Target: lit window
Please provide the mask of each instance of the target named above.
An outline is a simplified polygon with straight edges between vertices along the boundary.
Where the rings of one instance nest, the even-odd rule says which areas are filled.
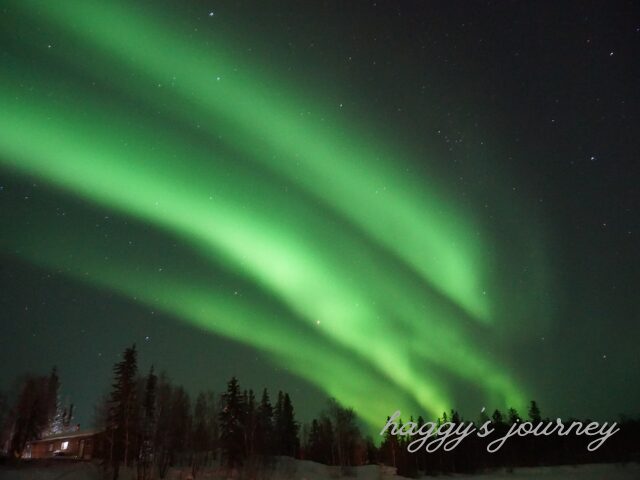
[[[67,441],[65,441],[61,443],[61,448],[62,450],[66,450],[68,447],[69,442]]]

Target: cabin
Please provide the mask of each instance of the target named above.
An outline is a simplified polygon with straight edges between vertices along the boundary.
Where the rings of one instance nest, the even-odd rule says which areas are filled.
[[[65,458],[79,460],[89,460],[100,457],[102,448],[103,432],[95,430],[87,430],[83,431],[76,431],[63,433],[28,442],[23,453],[22,457],[30,459]]]

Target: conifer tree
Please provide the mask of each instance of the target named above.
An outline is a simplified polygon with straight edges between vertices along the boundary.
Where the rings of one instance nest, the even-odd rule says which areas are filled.
[[[508,413],[509,417],[509,423],[512,424],[517,423],[521,421],[521,418],[519,414],[515,408],[510,408]]]
[[[243,411],[244,415],[243,421],[244,443],[246,456],[252,456],[255,452],[256,415],[255,396],[252,389],[244,392],[243,401],[244,407]]]
[[[532,400],[530,404],[529,410],[528,412],[530,420],[535,424],[539,423],[541,420],[541,414],[538,406],[536,402]]]
[[[191,444],[193,452],[192,467],[192,476],[195,478],[201,467],[207,463],[208,456],[212,446],[212,437],[213,433],[210,427],[209,412],[209,408],[207,396],[204,392],[200,392],[196,400],[193,417],[192,439]]]
[[[56,409],[56,413],[52,422],[51,423],[49,430],[52,435],[60,434],[60,433],[64,432],[67,414],[67,408],[60,403]]]
[[[63,430],[69,430],[71,426],[72,422],[74,418],[74,405],[75,404],[71,403],[68,409],[65,409],[65,413],[63,416]]]
[[[282,391],[279,390],[273,413],[273,431],[274,435],[273,442],[273,453],[277,455],[282,455],[284,450],[283,440],[284,436],[283,429],[283,419],[282,421],[283,411],[284,395]]]
[[[192,421],[190,407],[191,403],[188,395],[182,386],[178,386],[173,389],[170,416],[169,446],[170,454],[170,465],[174,465],[184,452],[188,451],[191,446],[187,444],[191,436],[190,433]]]
[[[320,439],[322,462],[327,464],[336,465],[338,461],[337,449],[335,443],[335,429],[331,419],[328,415],[325,414],[321,416],[319,421],[320,431]]]
[[[381,445],[380,450],[384,463],[391,466],[396,467],[398,466],[398,459],[400,452],[399,453],[400,448],[397,436],[392,434],[392,428],[388,428],[385,434],[384,439]],[[398,422],[398,427],[402,423],[400,419]],[[386,422],[389,422],[390,418],[388,416]]]
[[[258,454],[267,455],[272,453],[272,444],[274,435],[273,420],[273,408],[271,404],[267,389],[265,388],[263,391],[260,403],[257,409],[256,430],[256,450]]]
[[[284,393],[281,406],[280,413],[277,418],[278,423],[275,428],[280,435],[280,442],[281,449],[280,454],[288,456],[295,457],[299,449],[299,442],[298,433],[299,427],[295,419],[294,410],[288,393]]]
[[[48,434],[59,433],[54,430],[57,417],[60,407],[59,396],[60,382],[56,367],[54,366],[49,376],[47,383],[47,394],[46,398],[47,410],[47,419],[48,425],[47,432]]]
[[[194,452],[203,452],[207,451],[210,443],[209,438],[209,433],[207,423],[207,402],[204,392],[200,392],[197,397],[194,409],[193,424],[193,446]]]
[[[323,462],[324,460],[322,457],[322,438],[321,433],[320,424],[317,419],[314,418],[309,429],[306,447],[306,458],[316,462]]]
[[[28,376],[23,384],[16,405],[13,411],[13,425],[10,443],[10,454],[17,457],[21,455],[28,441],[38,439],[46,429],[48,422],[48,415],[49,409],[48,400],[47,377],[40,377]]]
[[[222,395],[222,410],[219,415],[220,440],[220,444],[224,459],[228,467],[232,468],[242,463],[244,450],[243,413],[244,408],[240,391],[240,387],[236,378],[232,377],[228,383],[226,392]]]
[[[125,350],[122,360],[114,365],[113,371],[114,375],[114,381],[110,399],[107,437],[110,442],[109,456],[110,464],[113,470],[113,479],[117,480],[119,473],[120,462],[127,466],[129,462],[136,433],[136,426],[137,400],[136,395],[137,353],[135,345]]]
[[[211,390],[206,393],[206,401],[207,407],[206,412],[207,426],[207,430],[209,433],[209,440],[208,451],[211,452],[211,456],[214,460],[216,457],[216,451],[218,447],[219,430],[218,423],[219,404],[216,395]]]
[[[139,478],[142,480],[147,480],[151,477],[152,469],[151,469],[154,451],[153,451],[156,420],[156,396],[157,378],[152,365],[146,380],[142,410],[143,420],[142,418],[140,450],[138,458],[138,464]]]
[[[497,426],[498,425],[502,425],[504,422],[502,411],[501,413],[500,410],[496,409],[492,415],[492,423]]]
[[[154,445],[154,451],[155,461],[160,478],[164,478],[172,460],[170,447],[171,421],[171,416],[173,393],[173,388],[166,374],[164,372],[159,375],[156,391],[156,423]]]

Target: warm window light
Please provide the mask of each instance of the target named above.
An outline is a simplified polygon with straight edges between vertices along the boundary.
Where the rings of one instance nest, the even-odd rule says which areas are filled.
[[[66,450],[68,448],[68,444],[69,442],[67,441],[65,441],[61,443],[61,448],[62,450]]]

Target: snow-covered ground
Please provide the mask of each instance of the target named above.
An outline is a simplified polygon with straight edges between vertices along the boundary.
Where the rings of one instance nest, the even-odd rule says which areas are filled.
[[[453,478],[457,480],[471,479],[478,480],[634,480],[640,480],[640,464],[594,464],[592,465],[528,468],[517,469],[513,472],[500,471],[476,475],[458,475],[424,478]],[[0,467],[0,480],[105,480],[103,472],[97,465],[89,463],[73,463],[61,462],[46,466],[26,465],[19,468]],[[327,480],[340,478],[340,469],[308,461],[301,461],[284,458],[269,472],[253,472],[234,477],[239,479],[272,480]],[[400,480],[404,477],[396,477],[392,468],[369,465],[355,468],[345,479],[372,480]],[[221,480],[229,477],[223,471],[201,471],[195,479],[212,479]],[[173,469],[166,477],[167,480],[188,480],[192,478],[186,470]],[[120,476],[121,480],[134,480],[135,476],[133,471],[122,471]]]

